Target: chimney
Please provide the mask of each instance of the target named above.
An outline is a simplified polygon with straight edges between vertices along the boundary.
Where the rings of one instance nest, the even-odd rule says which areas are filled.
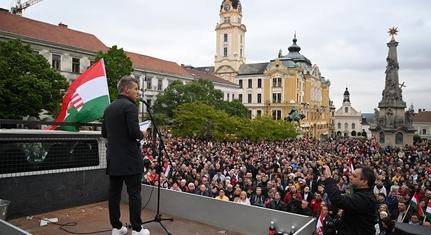
[[[60,22],[58,25],[59,27],[68,28],[68,25],[64,24]]]

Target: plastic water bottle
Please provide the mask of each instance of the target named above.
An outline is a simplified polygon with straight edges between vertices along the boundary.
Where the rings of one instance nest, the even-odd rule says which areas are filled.
[[[270,221],[270,227],[269,225],[268,235],[276,235],[275,223],[274,221]]]

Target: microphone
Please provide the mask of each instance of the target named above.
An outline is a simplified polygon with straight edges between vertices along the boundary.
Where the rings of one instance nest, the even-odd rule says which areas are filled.
[[[149,108],[150,108],[150,104],[149,106],[148,102],[145,101],[143,97],[144,93],[144,89],[140,88],[142,89],[139,89],[139,90],[141,93],[139,97],[138,96],[138,101],[143,103],[144,104]]]

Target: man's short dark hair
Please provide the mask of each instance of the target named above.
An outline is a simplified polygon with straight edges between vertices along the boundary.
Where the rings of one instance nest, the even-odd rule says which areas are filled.
[[[119,93],[123,93],[126,89],[131,87],[133,83],[137,83],[135,84],[139,85],[139,80],[131,76],[123,76],[119,81],[117,85],[117,88]]]
[[[368,167],[361,167],[361,180],[366,180],[369,188],[373,188],[375,184],[376,178],[374,170]]]

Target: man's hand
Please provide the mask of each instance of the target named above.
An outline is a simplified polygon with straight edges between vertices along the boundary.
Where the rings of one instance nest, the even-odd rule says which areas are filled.
[[[323,171],[321,176],[322,180],[324,180],[328,178],[331,178],[332,176],[331,171],[328,165],[324,165],[323,167]]]

